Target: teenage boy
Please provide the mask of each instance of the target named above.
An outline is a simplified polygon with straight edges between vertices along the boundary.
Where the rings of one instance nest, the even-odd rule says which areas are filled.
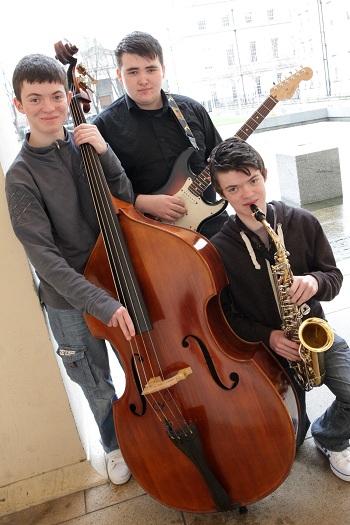
[[[180,166],[180,172],[172,172],[179,155],[192,146],[194,137],[197,148],[189,159],[191,172],[198,176],[207,166],[207,160],[212,149],[222,140],[209,115],[203,106],[193,99],[183,95],[171,95],[170,100],[162,88],[165,71],[162,48],[160,44],[151,34],[135,31],[124,37],[119,43],[115,51],[117,66],[117,75],[124,88],[126,93],[100,113],[94,121],[106,141],[116,153],[132,183],[136,198],[135,207],[143,213],[174,223],[186,214],[195,212],[186,209],[185,202],[179,196],[159,193],[171,177],[172,182],[183,178],[183,171],[187,172],[187,166]],[[208,238],[219,230],[227,218],[227,214],[224,210],[220,215],[205,221],[199,231]],[[206,201],[215,202],[217,197],[211,185],[202,193]],[[184,130],[183,123],[193,136],[189,137]],[[210,206],[206,206],[210,217]]]
[[[101,442],[106,453],[107,469],[111,481],[116,484],[125,483],[130,477],[130,472],[120,452],[114,428],[112,403],[116,396],[110,373],[107,349],[104,341],[93,337],[82,314],[91,314],[112,327],[119,326],[128,340],[136,333],[127,309],[104,291],[87,281],[83,275],[85,266],[98,237],[100,230],[87,179],[85,175],[79,146],[85,143],[91,144],[99,156],[111,193],[119,199],[132,202],[134,198],[132,187],[117,157],[93,125],[81,124],[71,133],[64,128],[72,93],[68,91],[66,70],[57,60],[41,54],[32,54],[22,58],[15,68],[13,76],[14,102],[18,111],[27,117],[30,127],[20,151],[6,174],[6,193],[12,226],[39,278],[39,298],[46,310],[51,330],[58,345],[57,354],[61,357],[69,378],[80,385],[93,413],[101,435]]]
[[[210,171],[213,185],[219,195],[228,201],[235,211],[219,233],[211,239],[223,259],[229,279],[228,293],[222,297],[224,311],[233,330],[243,339],[249,341],[261,341],[274,352],[278,359],[286,368],[294,381],[301,407],[301,422],[297,440],[297,447],[301,445],[310,424],[305,407],[305,392],[296,381],[288,362],[300,362],[299,343],[288,338],[281,328],[282,321],[279,308],[283,311],[283,307],[276,298],[271,267],[275,264],[274,257],[276,246],[264,225],[252,215],[251,205],[255,205],[262,211],[270,225],[284,243],[294,278],[288,292],[290,302],[300,308],[306,302],[311,309],[307,317],[325,318],[320,301],[330,301],[339,293],[343,278],[336,264],[332,250],[320,224],[313,214],[304,209],[292,207],[280,201],[266,202],[265,184],[267,177],[267,170],[259,153],[246,142],[234,137],[224,141],[213,150],[210,157]],[[334,344],[323,353],[326,373],[324,383],[335,396],[334,402],[312,423],[311,430],[316,446],[328,457],[333,474],[346,481],[350,481],[350,350],[345,340],[334,333]]]

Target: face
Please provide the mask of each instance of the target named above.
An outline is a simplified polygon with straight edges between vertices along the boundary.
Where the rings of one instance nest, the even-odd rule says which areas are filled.
[[[234,170],[227,172],[218,173],[217,177],[223,196],[234,209],[239,218],[245,223],[250,222],[254,223],[256,219],[252,218],[250,205],[254,204],[260,208],[266,214],[266,196],[265,181],[260,171],[254,167],[249,169],[250,175],[248,176],[242,172]]]
[[[63,138],[63,125],[67,117],[68,108],[72,93],[66,94],[63,84],[45,82],[41,83],[36,82],[32,84],[24,81],[21,92],[21,102],[15,98],[14,102],[18,111],[26,115],[30,126],[30,143],[38,146],[50,144],[58,138]]]
[[[123,85],[126,92],[129,96],[142,109],[150,110],[161,108],[163,104],[160,92],[165,71],[164,65],[162,66],[158,58],[152,60],[133,54],[123,53],[122,58],[122,63],[121,70],[117,69],[118,78]]]

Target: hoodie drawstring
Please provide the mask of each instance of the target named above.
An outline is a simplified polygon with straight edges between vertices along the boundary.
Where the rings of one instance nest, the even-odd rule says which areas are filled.
[[[241,229],[240,234],[247,248],[249,254],[254,265],[255,269],[261,270],[261,267],[259,263],[256,258],[256,255],[252,246],[250,240],[243,230],[242,231]]]

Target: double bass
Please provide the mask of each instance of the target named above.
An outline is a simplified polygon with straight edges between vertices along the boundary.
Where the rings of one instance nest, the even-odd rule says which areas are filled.
[[[263,343],[249,343],[239,338],[228,325],[220,304],[220,292],[228,283],[223,264],[214,246],[198,233],[175,226],[160,223],[141,214],[131,204],[118,200],[111,195],[96,152],[90,144],[82,144],[81,151],[101,230],[84,272],[86,278],[109,293],[127,307],[136,328],[136,335],[128,342],[119,327],[111,328],[93,316],[86,315],[88,326],[95,337],[107,340],[118,353],[126,378],[125,392],[113,405],[116,435],[124,458],[133,476],[148,494],[163,504],[181,511],[207,513],[237,509],[244,510],[246,506],[263,498],[278,488],[289,474],[295,455],[295,437],[298,426],[299,410],[297,399],[289,377]],[[79,50],[74,46],[60,42],[55,45],[56,57],[64,64],[69,64],[68,77],[73,95],[70,107],[75,125],[82,123],[90,101],[84,81],[76,77],[75,69],[84,76],[86,71],[74,56]]]

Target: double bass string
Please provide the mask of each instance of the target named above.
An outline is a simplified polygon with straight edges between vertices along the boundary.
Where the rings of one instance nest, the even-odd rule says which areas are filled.
[[[107,185],[101,165],[96,152],[90,144],[83,144],[81,148],[83,160],[86,169],[87,177],[109,261],[115,286],[121,296],[122,301],[132,306],[134,315],[133,319],[140,335],[142,344],[153,378],[155,375],[152,364],[140,325],[139,318],[136,314],[135,304],[136,300],[143,317],[144,324],[146,324],[146,316],[139,300],[139,296],[137,292],[134,279],[132,278],[123,243],[116,225],[116,215],[110,197],[109,189]],[[154,393],[146,394],[145,398],[158,418],[162,422],[159,411],[162,413],[167,426],[170,425],[176,437],[176,431],[164,411],[166,406],[171,416],[181,428],[186,423],[189,433],[192,433],[169,389],[164,389],[181,418],[181,423],[161,390],[157,390],[157,395],[162,401],[157,400]],[[143,362],[136,357],[136,353],[140,354],[137,340],[129,342],[134,361],[137,374],[141,385],[145,386],[149,381]],[[76,125],[85,122],[81,106],[76,97],[73,97],[70,105],[72,114]],[[115,266],[115,256],[118,260],[118,266],[126,283],[125,268],[129,275],[128,283],[131,283],[133,294],[128,287],[122,286],[121,277],[118,271],[112,271]],[[163,382],[164,377],[150,332],[148,329],[146,333],[157,361]],[[125,294],[129,294],[129,301],[125,301]],[[149,395],[154,402],[150,402]],[[122,257],[124,264],[120,261]],[[142,381],[141,374],[145,380]],[[136,350],[132,347],[136,345]]]

